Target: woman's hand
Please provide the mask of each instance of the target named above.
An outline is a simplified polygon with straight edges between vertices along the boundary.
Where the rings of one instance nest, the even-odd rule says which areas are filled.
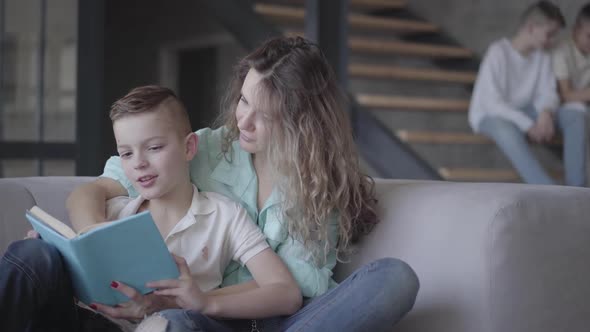
[[[164,309],[176,307],[174,303],[174,299],[166,296],[159,296],[153,293],[143,295],[135,289],[120,282],[112,281],[111,287],[122,293],[130,299],[130,301],[114,306],[110,306],[97,303],[90,304],[91,308],[114,318],[130,319],[131,320],[143,319],[145,316]]]
[[[194,310],[200,312],[204,310],[207,305],[207,296],[199,287],[193,279],[187,264],[184,258],[172,255],[179,269],[180,275],[178,279],[164,280],[146,283],[146,286],[152,288],[156,288],[155,294],[161,296],[166,296],[173,297],[177,305],[185,309]]]

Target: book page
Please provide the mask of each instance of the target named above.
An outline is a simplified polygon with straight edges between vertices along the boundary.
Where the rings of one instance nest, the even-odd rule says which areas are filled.
[[[43,222],[68,239],[71,239],[77,236],[76,232],[66,224],[52,216],[37,206],[34,206],[28,211],[33,215],[39,220]]]

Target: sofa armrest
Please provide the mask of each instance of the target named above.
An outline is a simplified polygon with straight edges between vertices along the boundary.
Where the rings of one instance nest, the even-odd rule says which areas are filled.
[[[25,211],[35,205],[38,205],[52,215],[61,220],[69,224],[68,214],[65,205],[65,201],[70,192],[78,185],[91,181],[94,177],[29,177],[27,178],[8,178],[0,179],[0,250],[3,252],[12,241],[22,239],[26,233],[31,227],[25,216]]]
[[[372,233],[362,239],[357,253],[348,264],[339,264],[335,275],[341,279],[362,264],[381,257],[394,256],[406,261],[414,268],[420,280],[421,287],[413,311],[396,326],[396,331],[520,331],[584,331],[590,324],[590,223],[590,190],[586,189],[555,186],[538,186],[515,184],[477,184],[434,182],[380,181],[378,185],[379,213],[383,220]]]
[[[26,210],[36,204],[31,193],[22,185],[15,181],[2,180],[0,183],[0,207],[0,251],[3,253],[11,242],[18,239],[22,239],[26,233],[26,230],[31,228],[26,221],[24,215]]]

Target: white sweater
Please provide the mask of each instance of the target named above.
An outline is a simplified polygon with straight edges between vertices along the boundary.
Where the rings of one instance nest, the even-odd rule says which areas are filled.
[[[504,38],[491,44],[481,64],[473,92],[469,112],[469,121],[473,130],[478,132],[480,123],[485,116],[494,116],[503,118],[512,122],[525,132],[534,124],[533,120],[524,113],[522,109],[532,106],[539,112],[546,110],[555,111],[559,103],[559,99],[556,88],[556,80],[551,65],[551,59],[549,54],[541,50],[534,51],[525,57],[514,49],[508,39]]]

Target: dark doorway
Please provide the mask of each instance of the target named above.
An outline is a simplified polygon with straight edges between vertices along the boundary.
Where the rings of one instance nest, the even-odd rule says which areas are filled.
[[[181,50],[178,54],[178,89],[179,97],[185,104],[189,113],[193,130],[212,126],[213,122],[218,114],[219,108],[219,97],[216,90],[218,77],[217,68],[217,57],[218,53],[216,48],[198,48],[200,49]]]

